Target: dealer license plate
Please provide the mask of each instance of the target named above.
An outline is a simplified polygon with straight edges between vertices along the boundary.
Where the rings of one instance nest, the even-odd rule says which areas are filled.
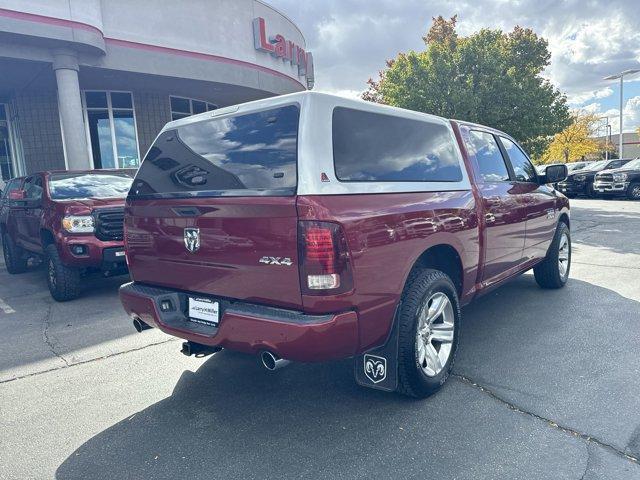
[[[210,300],[209,299],[189,297],[188,302],[188,312],[189,320],[193,322],[217,327],[219,322],[219,302]]]

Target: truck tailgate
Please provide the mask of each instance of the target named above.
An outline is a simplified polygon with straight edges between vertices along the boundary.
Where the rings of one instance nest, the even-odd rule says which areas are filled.
[[[296,197],[223,197],[200,199],[169,199],[128,200],[125,224],[128,263],[134,281],[203,294],[298,309],[302,308],[298,268]]]

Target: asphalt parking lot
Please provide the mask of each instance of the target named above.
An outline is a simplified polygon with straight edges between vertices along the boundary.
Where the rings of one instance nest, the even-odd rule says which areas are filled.
[[[0,478],[74,479],[113,478],[308,478],[625,479],[640,478],[640,332],[640,202],[591,200],[572,200],[573,261],[570,284],[561,291],[542,291],[529,273],[467,307],[455,375],[437,395],[420,402],[355,386],[351,360],[319,365],[296,364],[273,373],[262,370],[255,358],[224,351],[205,359],[186,358],[178,352],[180,342],[152,329],[137,335],[118,303],[117,288],[126,278],[89,279],[84,297],[62,305],[50,299],[42,270],[36,269],[20,276],[10,276],[0,267]]]

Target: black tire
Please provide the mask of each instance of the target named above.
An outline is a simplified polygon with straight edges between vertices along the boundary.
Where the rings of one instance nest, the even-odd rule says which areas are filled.
[[[28,260],[25,251],[14,243],[9,235],[5,233],[2,237],[3,253],[6,268],[9,274],[17,274],[25,272],[27,269],[27,264]]]
[[[627,190],[627,198],[633,200],[640,200],[640,182],[635,182],[630,184]]]
[[[571,262],[571,240],[570,231],[567,225],[563,222],[559,222],[552,242],[546,257],[544,261],[534,267],[534,274],[536,281],[540,287],[548,289],[557,289],[565,286],[569,277]],[[568,247],[566,262],[566,270],[562,273],[560,263],[560,250],[562,239],[566,236]]]
[[[55,245],[50,245],[45,248],[46,258],[46,262],[47,283],[52,297],[58,302],[62,302],[74,299],[78,297],[80,293],[80,272],[78,269],[66,266],[61,261],[59,254]]]
[[[586,190],[586,194],[588,198],[592,198],[593,199],[598,198],[599,194],[594,188],[594,186],[592,182],[591,184],[587,185]]]
[[[398,393],[416,398],[424,398],[437,392],[445,382],[449,376],[453,366],[458,345],[461,326],[461,315],[459,301],[456,289],[450,278],[444,273],[438,270],[424,269],[411,275],[403,292],[401,305],[397,319],[399,331],[398,366]],[[438,374],[428,375],[419,363],[419,355],[417,331],[419,322],[419,315],[425,303],[439,293],[444,294],[450,302],[451,309],[447,315],[453,315],[453,337],[450,343],[451,349],[448,357]],[[444,320],[444,316],[434,318],[436,322],[440,319]],[[438,348],[443,348],[441,343]]]

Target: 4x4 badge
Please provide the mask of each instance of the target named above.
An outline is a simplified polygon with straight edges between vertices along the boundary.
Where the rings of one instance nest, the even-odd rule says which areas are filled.
[[[194,253],[199,250],[200,246],[200,237],[199,228],[184,228],[184,243],[186,248],[189,252]]]
[[[274,265],[291,266],[292,262],[291,258],[287,257],[279,257],[263,256],[259,261],[259,263],[261,263],[269,265]]]
[[[374,383],[380,383],[386,379],[387,367],[387,362],[386,358],[378,356],[366,354],[364,356],[364,372],[366,377]]]

